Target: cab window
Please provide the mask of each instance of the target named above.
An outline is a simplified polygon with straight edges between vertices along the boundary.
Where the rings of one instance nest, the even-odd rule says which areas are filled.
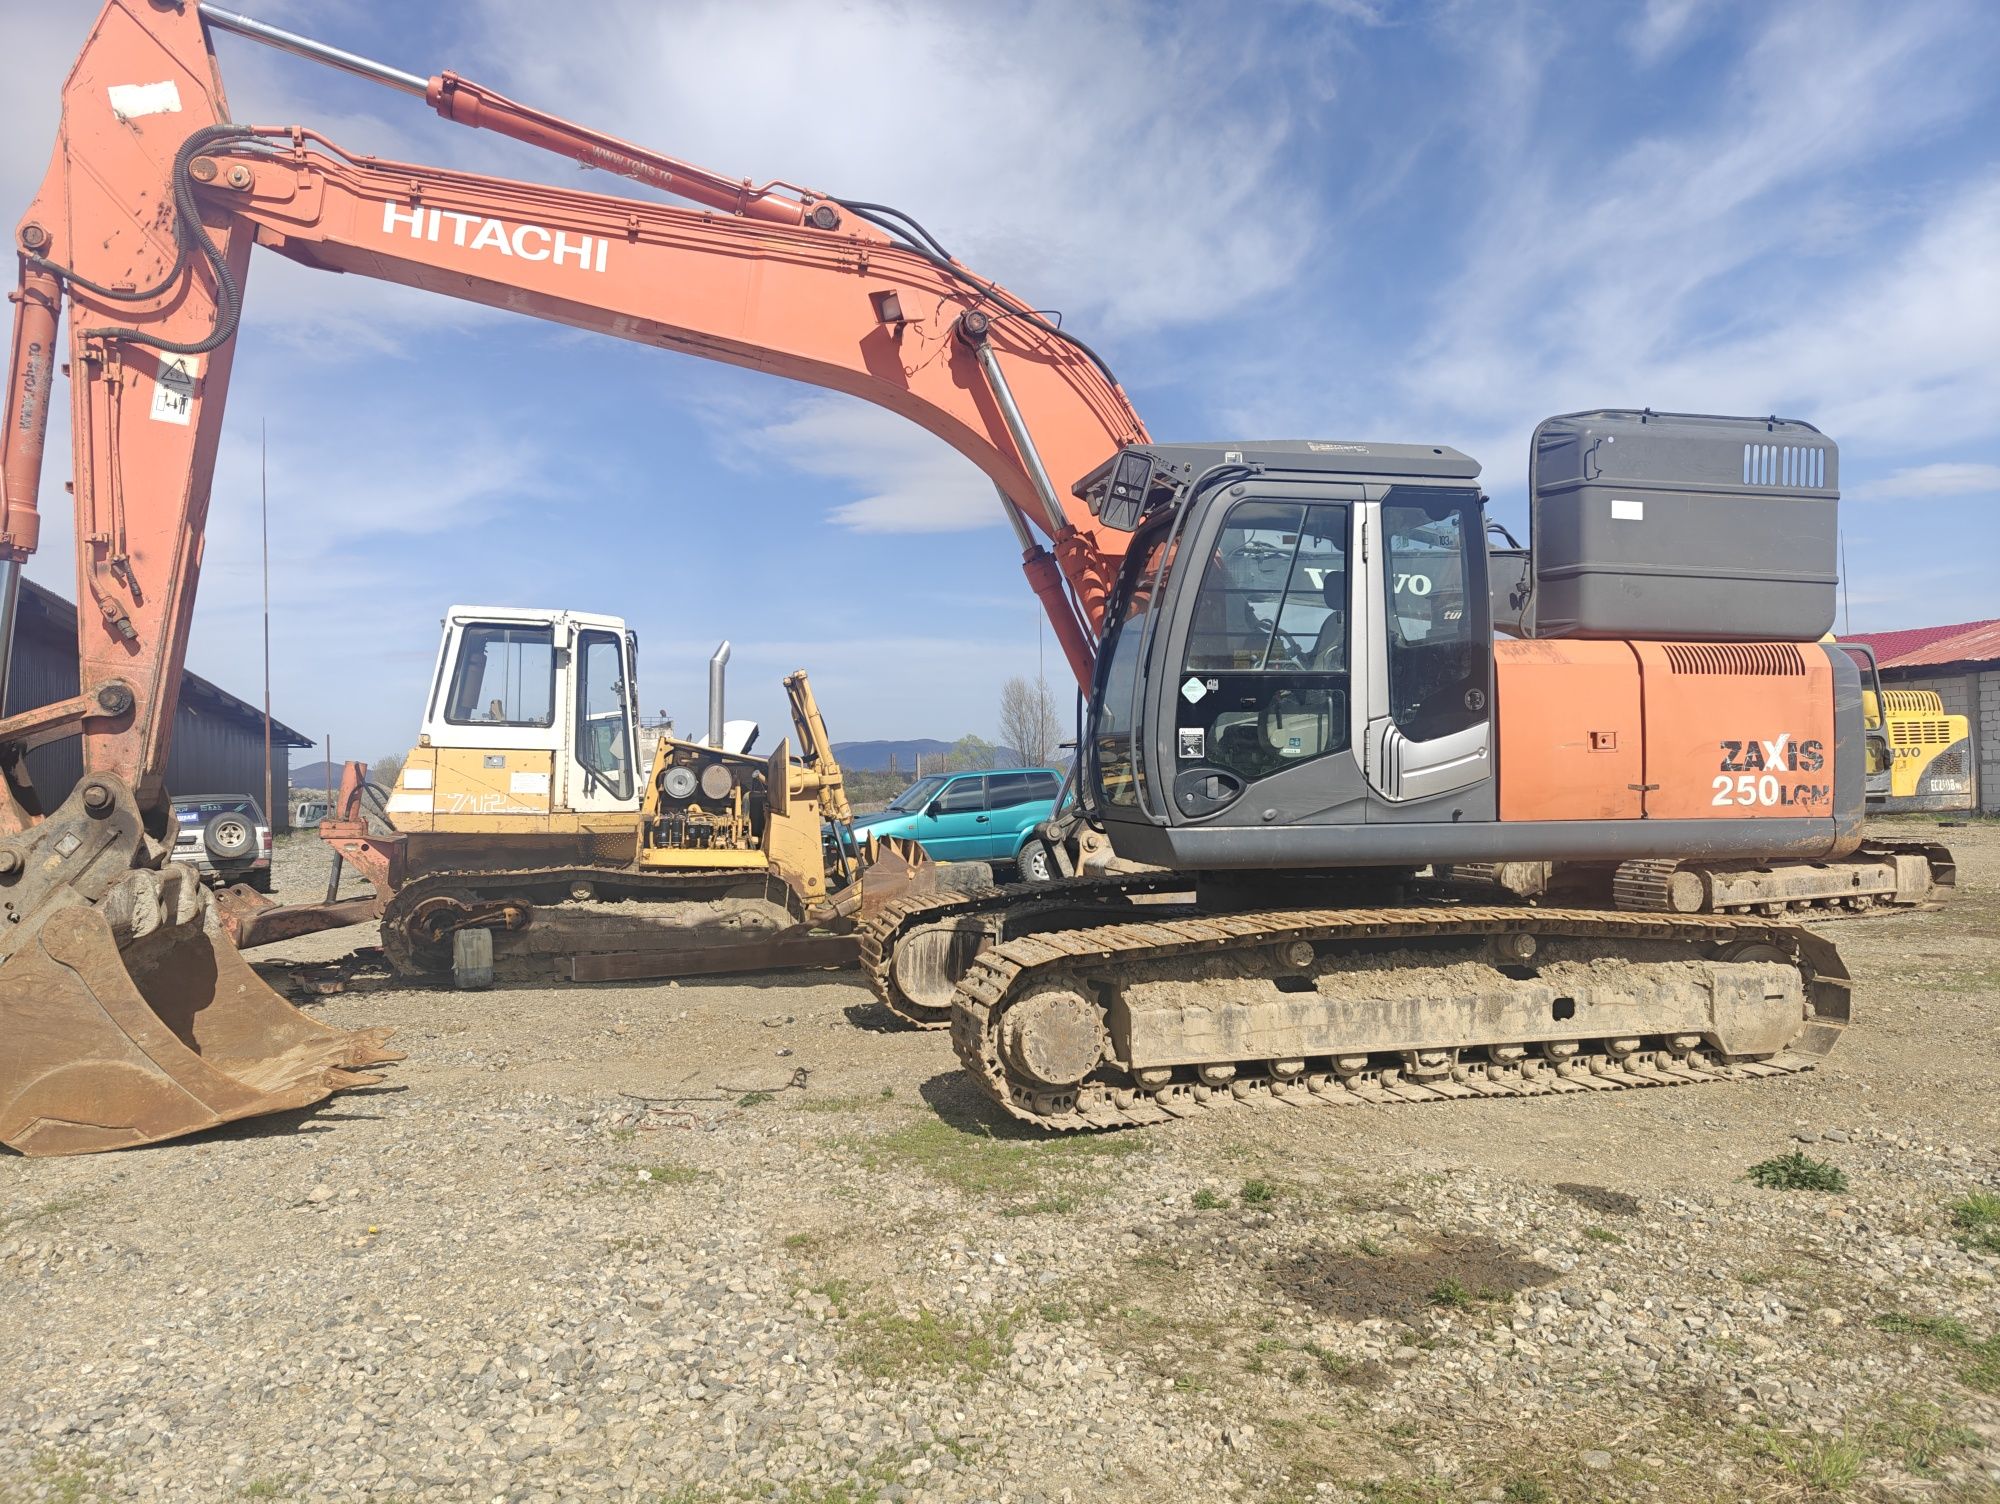
[[[1207,560],[1174,693],[1177,767],[1214,766],[1252,781],[1349,746],[1348,506],[1254,501],[1239,502],[1228,513]]]
[[[554,721],[555,669],[554,631],[551,625],[477,623],[464,627],[447,698],[446,719],[453,724],[548,728]]]
[[[1385,594],[1388,602],[1388,661],[1392,719],[1404,735],[1415,741],[1435,740],[1488,720],[1487,690],[1491,658],[1488,590],[1467,590],[1466,581],[1479,579],[1468,550],[1485,547],[1477,497],[1471,493],[1424,491],[1392,487],[1383,504]]]
[[[609,796],[622,799],[630,796],[634,780],[629,740],[628,688],[620,641],[614,632],[587,629],[580,634],[577,657],[576,710],[577,761]]]

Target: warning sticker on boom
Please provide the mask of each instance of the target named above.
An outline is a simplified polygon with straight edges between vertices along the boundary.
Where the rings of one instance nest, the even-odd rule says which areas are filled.
[[[162,354],[159,358],[159,367],[149,415],[153,420],[186,426],[190,424],[194,391],[200,372],[199,357],[187,355]]]

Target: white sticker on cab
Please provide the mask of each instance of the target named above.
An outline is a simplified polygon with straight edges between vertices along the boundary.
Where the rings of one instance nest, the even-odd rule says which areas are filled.
[[[405,768],[403,775],[404,788],[428,790],[433,787],[433,770],[422,768]]]
[[[1640,500],[1613,498],[1611,502],[1611,515],[1613,520],[1644,521],[1644,501]]]
[[[550,788],[549,774],[542,772],[515,772],[510,775],[509,792],[513,794],[547,795]]]

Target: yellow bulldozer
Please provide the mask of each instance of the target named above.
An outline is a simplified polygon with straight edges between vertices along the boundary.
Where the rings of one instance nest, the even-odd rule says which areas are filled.
[[[759,728],[725,717],[726,641],[710,660],[708,729],[701,739],[661,735],[644,765],[635,691],[637,639],[620,618],[569,610],[455,605],[448,611],[421,731],[390,789],[373,789],[361,764],[348,764],[336,808],[320,829],[336,856],[327,905],[276,908],[234,889],[224,907],[243,947],[379,915],[385,955],[399,975],[451,975],[460,987],[510,980],[606,981],[857,963],[856,921],[901,897],[931,890],[934,870],[915,845],[856,839],[842,774],[805,672],[784,679],[798,752],[784,739],[766,756],[752,752]],[[339,864],[354,866],[376,890],[368,899],[334,902]]]

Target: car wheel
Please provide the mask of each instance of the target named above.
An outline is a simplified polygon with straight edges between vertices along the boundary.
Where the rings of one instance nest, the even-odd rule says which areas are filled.
[[[1052,882],[1059,876],[1059,870],[1052,851],[1045,841],[1032,840],[1020,852],[1017,863],[1019,876],[1022,882],[1038,884]]]

